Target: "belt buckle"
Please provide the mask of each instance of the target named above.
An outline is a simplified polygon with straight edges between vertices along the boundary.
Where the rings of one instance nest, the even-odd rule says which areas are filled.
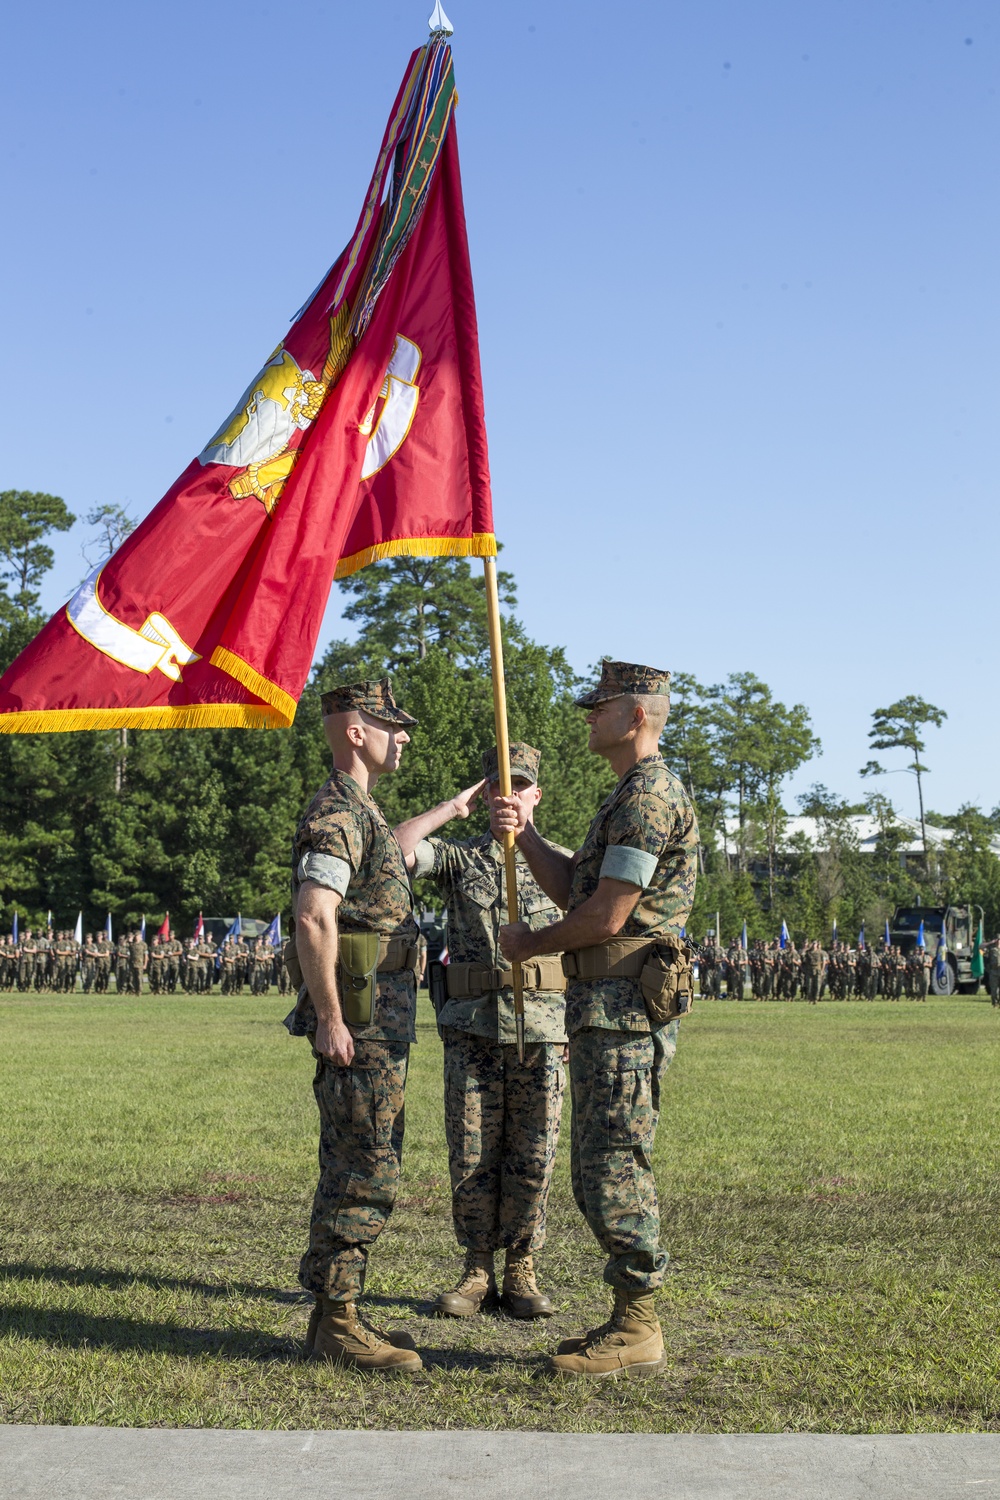
[[[504,969],[494,967],[489,972],[489,977],[488,984],[490,989],[494,991],[499,991],[503,986]]]

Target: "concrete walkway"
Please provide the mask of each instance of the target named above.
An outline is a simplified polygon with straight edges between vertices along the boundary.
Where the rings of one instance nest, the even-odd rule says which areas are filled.
[[[1000,1497],[1000,1435],[846,1437],[817,1435],[651,1436],[485,1432],[285,1432],[0,1426],[0,1498],[6,1500],[297,1500],[446,1500],[460,1496],[481,1500],[768,1500],[950,1500],[954,1497]]]

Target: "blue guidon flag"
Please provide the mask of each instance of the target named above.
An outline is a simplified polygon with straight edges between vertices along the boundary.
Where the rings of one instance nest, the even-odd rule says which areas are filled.
[[[783,918],[782,922],[779,942],[782,950],[786,949],[790,940],[786,922]]]
[[[282,942],[281,931],[280,913],[275,916],[263,936],[266,941],[276,948],[281,946]]]
[[[935,975],[940,984],[946,979],[947,968],[946,957],[947,949],[945,925],[943,917],[938,941],[935,965]]]

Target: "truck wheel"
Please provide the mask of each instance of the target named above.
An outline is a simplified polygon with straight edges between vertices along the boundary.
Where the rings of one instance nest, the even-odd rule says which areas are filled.
[[[950,964],[946,962],[943,975],[939,976],[936,964],[931,967],[930,988],[932,994],[946,996],[954,994],[957,984],[955,972]]]

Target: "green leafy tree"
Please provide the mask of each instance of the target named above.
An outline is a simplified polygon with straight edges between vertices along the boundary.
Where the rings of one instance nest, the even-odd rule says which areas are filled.
[[[910,695],[883,709],[873,711],[873,724],[869,733],[870,747],[877,750],[906,749],[912,756],[911,762],[904,769],[916,776],[925,869],[929,867],[922,779],[929,768],[920,761],[926,745],[919,732],[927,723],[939,728],[947,717],[947,713],[915,695]],[[869,761],[859,774],[864,777],[888,774],[878,761]]]
[[[747,819],[754,807],[761,816],[769,873],[769,898],[773,900],[777,845],[784,818],[779,796],[781,784],[791,773],[820,750],[820,742],[812,732],[809,713],[801,703],[789,708],[774,698],[769,687],[752,673],[732,673],[724,684],[709,690],[713,706],[713,741],[720,770],[725,775],[738,817],[738,862],[742,867],[748,848]]]
[[[369,659],[380,662],[382,669],[395,671],[403,663],[424,659],[433,645],[454,661],[481,657],[488,644],[484,577],[473,573],[469,563],[461,559],[403,557],[363,569],[342,582],[340,588],[353,601],[343,610],[344,618],[359,626],[359,640]],[[511,574],[499,572],[497,581],[502,604],[512,605],[517,601]]]
[[[33,613],[38,603],[38,585],[55,560],[53,550],[42,539],[53,531],[67,531],[76,520],[61,498],[43,493],[10,490],[0,493],[0,577],[3,585],[4,602],[26,616]],[[13,596],[8,593],[11,583],[15,589]]]
[[[53,551],[42,539],[51,532],[67,530],[75,521],[62,499],[48,494],[11,490],[0,493],[0,671],[5,670],[36,635],[44,622],[38,611],[38,586],[55,559]]]
[[[682,780],[695,806],[699,821],[699,872],[705,874],[705,848],[713,846],[715,833],[723,829],[728,781],[726,767],[718,753],[712,704],[708,700],[708,691],[692,674],[677,672],[672,678],[670,713],[660,743],[661,752],[670,767]]]

